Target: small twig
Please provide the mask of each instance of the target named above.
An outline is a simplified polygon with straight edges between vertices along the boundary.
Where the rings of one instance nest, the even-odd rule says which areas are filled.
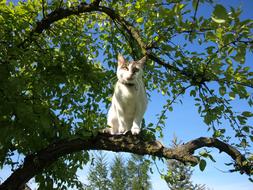
[[[154,159],[154,164],[160,176],[164,176],[163,175],[158,166],[157,165],[156,161]]]
[[[42,0],[42,8],[43,20],[45,17],[45,6],[44,8],[45,4],[45,2],[46,1]]]
[[[189,88],[193,85],[189,85],[186,87],[182,88],[180,92],[175,96],[174,97],[165,107],[165,108],[162,112],[156,125],[156,128],[158,126],[162,119],[165,115],[170,105],[171,105],[175,102],[177,98]]]
[[[164,2],[160,3],[151,3],[147,5],[158,7],[159,6],[171,6],[169,5],[180,3],[180,0],[176,1],[171,1],[167,3]]]
[[[62,6],[63,0],[61,0],[58,7],[59,8]]]
[[[232,81],[233,80],[227,81],[227,79],[225,78],[221,78],[223,79],[213,79],[213,81],[215,81],[225,83],[228,85],[235,84],[251,88],[253,88],[253,84],[249,82],[249,83],[244,82]]]
[[[133,47],[133,43],[134,39],[131,35],[131,33],[130,35],[128,31],[128,35],[129,34],[128,36],[124,31],[125,30],[119,29],[121,28],[117,25],[120,25],[120,22],[117,20],[113,20],[112,18],[112,20],[116,27],[119,31],[125,38],[128,42],[129,42],[132,53],[134,57],[135,60],[136,56],[135,54],[134,56],[134,52],[135,52]]]
[[[229,117],[225,111],[223,111],[223,113],[224,117],[228,119],[232,126],[231,127],[235,130],[236,130],[234,126],[235,124],[240,131],[240,126],[236,120],[232,118],[235,118],[233,114],[234,113],[230,113],[230,115]],[[212,96],[217,98],[220,101],[217,101],[217,104],[220,105],[224,106],[226,110],[230,110],[226,103],[225,103],[223,99],[220,98],[211,91],[208,86],[204,83],[203,85]]]
[[[194,23],[196,22],[196,17],[199,4],[199,0],[197,0],[197,4],[196,5],[193,19]]]
[[[214,168],[223,173],[231,173],[231,171],[228,171],[222,170],[214,166]]]

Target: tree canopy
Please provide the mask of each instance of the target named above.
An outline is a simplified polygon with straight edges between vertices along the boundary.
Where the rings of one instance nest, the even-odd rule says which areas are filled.
[[[206,162],[193,152],[201,147],[214,147],[231,156],[234,161],[231,165],[235,168],[230,171],[237,171],[250,176],[253,172],[251,147],[253,140],[252,124],[247,120],[252,117],[253,94],[253,68],[247,61],[247,55],[252,56],[253,44],[252,35],[253,23],[252,18],[242,19],[240,8],[226,6],[211,0],[155,0],[128,0],[124,1],[104,0],[83,1],[79,0],[55,1],[40,0],[16,1],[4,1],[0,2],[0,152],[0,166],[9,165],[16,170],[0,185],[0,189],[21,189],[28,180],[35,176],[36,182],[43,184],[56,184],[68,186],[76,185],[76,171],[89,161],[88,150],[98,150],[125,151],[142,155],[146,154],[180,161],[184,163],[199,164],[203,170]],[[117,53],[122,53],[130,59],[138,59],[146,55],[148,59],[145,70],[145,85],[148,93],[156,92],[162,94],[167,100],[155,123],[147,123],[140,135],[134,137],[130,134],[115,136],[98,132],[106,126],[106,111],[110,102],[116,80],[115,73]],[[208,130],[213,132],[212,136],[198,138],[174,148],[167,148],[155,139],[158,133],[163,134],[167,110],[172,111],[175,100],[182,101],[184,93],[192,98]],[[236,110],[235,102],[248,105],[248,109]],[[213,157],[206,151],[200,156],[210,158]],[[202,13],[207,4],[210,12]],[[21,155],[21,160],[14,159],[13,155]]]

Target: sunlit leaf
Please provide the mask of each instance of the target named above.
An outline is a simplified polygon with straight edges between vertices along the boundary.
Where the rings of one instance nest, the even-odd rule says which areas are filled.
[[[144,17],[141,17],[137,19],[136,22],[138,23],[142,23],[144,19],[142,18]]]
[[[214,8],[213,14],[212,18],[214,22],[218,23],[222,23],[226,22],[226,21],[228,17],[228,15],[226,9],[223,5],[219,4],[217,4]]]
[[[204,171],[206,167],[206,161],[202,159],[201,159],[199,163],[199,167],[201,171]]]

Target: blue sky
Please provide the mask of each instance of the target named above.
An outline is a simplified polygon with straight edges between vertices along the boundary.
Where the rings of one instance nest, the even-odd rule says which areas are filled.
[[[174,135],[184,142],[197,138],[201,136],[210,136],[211,134],[207,132],[207,127],[204,123],[202,119],[197,112],[193,100],[189,96],[185,95],[186,96],[182,97],[183,104],[174,104],[173,112],[168,112],[167,115],[168,118],[166,123],[166,127],[164,131],[164,137],[162,140],[165,144],[169,144]],[[253,190],[253,183],[249,182],[248,177],[244,175],[240,175],[239,173],[231,173],[227,172],[230,168],[223,164],[231,161],[231,158],[223,153],[219,154],[217,150],[211,149],[216,163],[208,161],[207,166],[204,172],[201,172],[198,167],[195,167],[192,179],[193,182],[199,184],[204,184],[211,189],[216,190]],[[253,13],[252,9],[253,5],[253,0],[222,0],[220,1],[214,1],[224,5],[228,8],[229,6],[240,7],[242,8],[243,12],[241,16],[242,19],[248,18],[253,19]],[[149,108],[146,114],[146,118],[152,118],[151,120],[156,119],[153,116],[154,111],[159,111],[162,105],[157,102],[160,102],[162,98],[157,95],[153,95],[149,104]],[[160,178],[158,174],[152,176],[153,186],[154,189],[164,190],[168,188],[164,182]],[[236,110],[241,110],[250,109],[247,105],[235,99],[233,104]],[[197,15],[210,15],[212,8],[209,4],[199,11]],[[253,57],[251,52],[251,54],[247,54],[246,63],[248,65],[252,68]],[[253,125],[253,122],[251,118],[250,124]],[[160,162],[159,166],[162,168],[162,164]]]
[[[183,97],[183,104],[175,104],[173,112],[168,112],[167,116],[168,116],[166,128],[164,132],[165,136],[162,140],[165,144],[169,144],[174,134],[181,140],[185,142],[201,136],[210,136],[211,134],[207,132],[207,127],[199,116],[195,107],[192,100],[188,97]],[[215,163],[208,161],[207,167],[204,172],[201,172],[197,165],[194,169],[192,180],[195,183],[202,184],[206,184],[210,188],[216,190],[238,190],[239,188],[242,190],[252,190],[253,184],[249,182],[247,176],[242,176],[237,173],[233,174],[220,172],[223,171],[228,171],[230,167],[228,167],[223,164],[232,161],[226,154],[219,154],[215,149],[210,149],[214,158],[217,162]],[[158,189],[163,190],[167,189],[166,184],[160,179],[159,183],[159,176],[153,176],[154,182],[154,186],[158,184],[157,188],[154,187],[155,190]],[[156,104],[151,102],[150,110],[152,109],[151,106],[159,107],[154,105]],[[160,162],[160,168],[165,168]],[[149,110],[147,114],[152,111]],[[196,151],[197,154],[200,151]]]
[[[174,134],[180,139],[184,142],[186,142],[192,139],[197,138],[201,136],[210,136],[211,134],[207,132],[207,126],[203,122],[198,113],[191,98],[187,95],[182,98],[184,104],[175,104],[173,112],[168,112],[167,115],[168,118],[166,124],[166,128],[164,132],[165,135],[163,141],[165,144],[169,144],[170,140],[172,139]],[[193,182],[199,184],[204,184],[211,189],[216,190],[253,190],[253,183],[249,182],[248,177],[244,175],[240,175],[239,173],[228,173],[229,167],[225,166],[224,163],[228,163],[232,159],[223,153],[219,154],[217,150],[211,149],[216,163],[209,161],[206,168],[204,172],[201,172],[198,167],[195,167],[192,179]],[[232,6],[237,7],[241,7],[243,11],[241,18],[243,19],[247,18],[253,19],[253,13],[252,9],[253,5],[253,0],[221,0],[215,2],[223,4],[227,7]],[[168,189],[165,183],[161,180],[158,175],[152,175],[154,189],[157,190],[157,189],[162,190]],[[159,110],[159,106],[156,102],[160,97],[153,96],[151,101],[149,105],[149,109],[146,115],[148,118],[153,116],[152,115],[153,110]],[[235,98],[234,103],[235,110],[249,109],[249,107],[236,99]],[[208,15],[211,13],[212,7],[209,5],[202,8],[198,14],[204,15]],[[252,68],[253,57],[252,53],[247,55],[246,64]],[[253,125],[253,122],[251,118],[250,124]]]
[[[184,142],[203,136],[211,136],[211,133],[207,132],[207,127],[198,113],[193,101],[189,96],[186,95],[182,97],[183,104],[178,103],[174,105],[173,112],[167,112],[166,128],[164,130],[164,138],[160,139],[165,145],[169,145],[174,135]],[[204,172],[202,172],[195,166],[192,181],[195,183],[200,184],[204,184],[211,189],[216,190],[253,190],[253,183],[249,182],[247,176],[236,173],[226,173],[230,168],[223,164],[232,161],[226,154],[219,154],[216,150],[212,150],[213,156],[217,163],[209,162]],[[145,117],[146,121],[156,123],[157,118],[156,118],[155,114],[159,113],[163,105],[164,97],[156,93],[152,93],[147,112],[146,111]],[[243,10],[242,19],[248,18],[253,19],[253,0],[216,0],[215,2],[221,3],[227,7],[232,6],[236,7],[240,6]],[[151,180],[154,190],[167,190],[168,188],[164,181],[160,177],[154,166],[153,168],[154,174],[151,175]],[[0,180],[5,179],[10,173],[9,168],[4,167],[0,174]],[[83,171],[79,171],[78,174],[83,181],[86,181],[86,176],[89,166],[86,166]],[[208,5],[197,14],[204,14],[202,15],[210,14],[212,6]],[[239,110],[248,109],[245,103],[235,103],[235,108]],[[248,65],[252,67],[253,58],[252,54],[248,54],[246,61]],[[166,166],[159,162],[158,165],[161,171],[166,171]],[[108,153],[108,159],[112,157],[113,153]],[[253,125],[253,121],[249,121],[251,125]]]

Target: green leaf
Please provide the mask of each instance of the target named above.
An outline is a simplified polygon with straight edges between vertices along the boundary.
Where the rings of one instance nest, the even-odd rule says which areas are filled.
[[[140,9],[141,7],[140,2],[138,0],[135,6],[136,9]]]
[[[221,24],[221,23],[225,23],[228,17],[228,15],[225,7],[220,4],[217,4],[214,9],[212,19],[215,22]]]
[[[136,22],[138,23],[142,23],[144,19],[142,18],[144,17],[141,17],[137,19]]]
[[[190,95],[191,96],[196,97],[196,90],[191,90]]]
[[[202,159],[201,158],[199,165],[200,170],[203,171],[205,170],[206,166],[206,161]]]
[[[207,158],[209,153],[205,150],[202,150],[199,154],[199,155],[204,157]]]
[[[211,17],[211,19],[215,22],[219,24],[225,23],[225,20],[223,19],[218,19],[214,17]]]
[[[209,40],[215,42],[216,40],[216,35],[212,32],[207,32],[206,35],[206,40]],[[214,46],[210,46],[206,48],[208,53],[211,54],[214,52],[212,51],[216,48]]]
[[[239,121],[241,125],[245,125],[246,123],[247,118],[243,116],[237,116],[237,118]]]
[[[238,48],[237,53],[235,56],[231,56],[234,60],[242,64],[246,63],[245,62],[245,58],[246,52],[245,48]]]
[[[213,21],[219,24],[220,24],[227,22],[223,19],[219,19],[212,17],[211,17]]]
[[[233,91],[229,93],[229,96],[231,100],[234,100],[236,95],[235,92],[234,93]]]
[[[216,130],[213,135],[216,139],[217,138],[221,136],[222,134],[220,130]]]
[[[253,117],[253,113],[248,111],[244,111],[242,114],[243,116],[248,117]]]
[[[209,154],[209,157],[213,162],[217,162],[216,161],[213,157],[213,156]]]
[[[249,133],[250,129],[250,126],[245,126],[241,129],[247,133]]]
[[[242,139],[241,143],[240,143],[243,148],[246,148],[248,145],[247,141],[245,140],[247,139]]]
[[[219,92],[221,96],[224,96],[226,93],[226,88],[223,86],[219,88]]]

